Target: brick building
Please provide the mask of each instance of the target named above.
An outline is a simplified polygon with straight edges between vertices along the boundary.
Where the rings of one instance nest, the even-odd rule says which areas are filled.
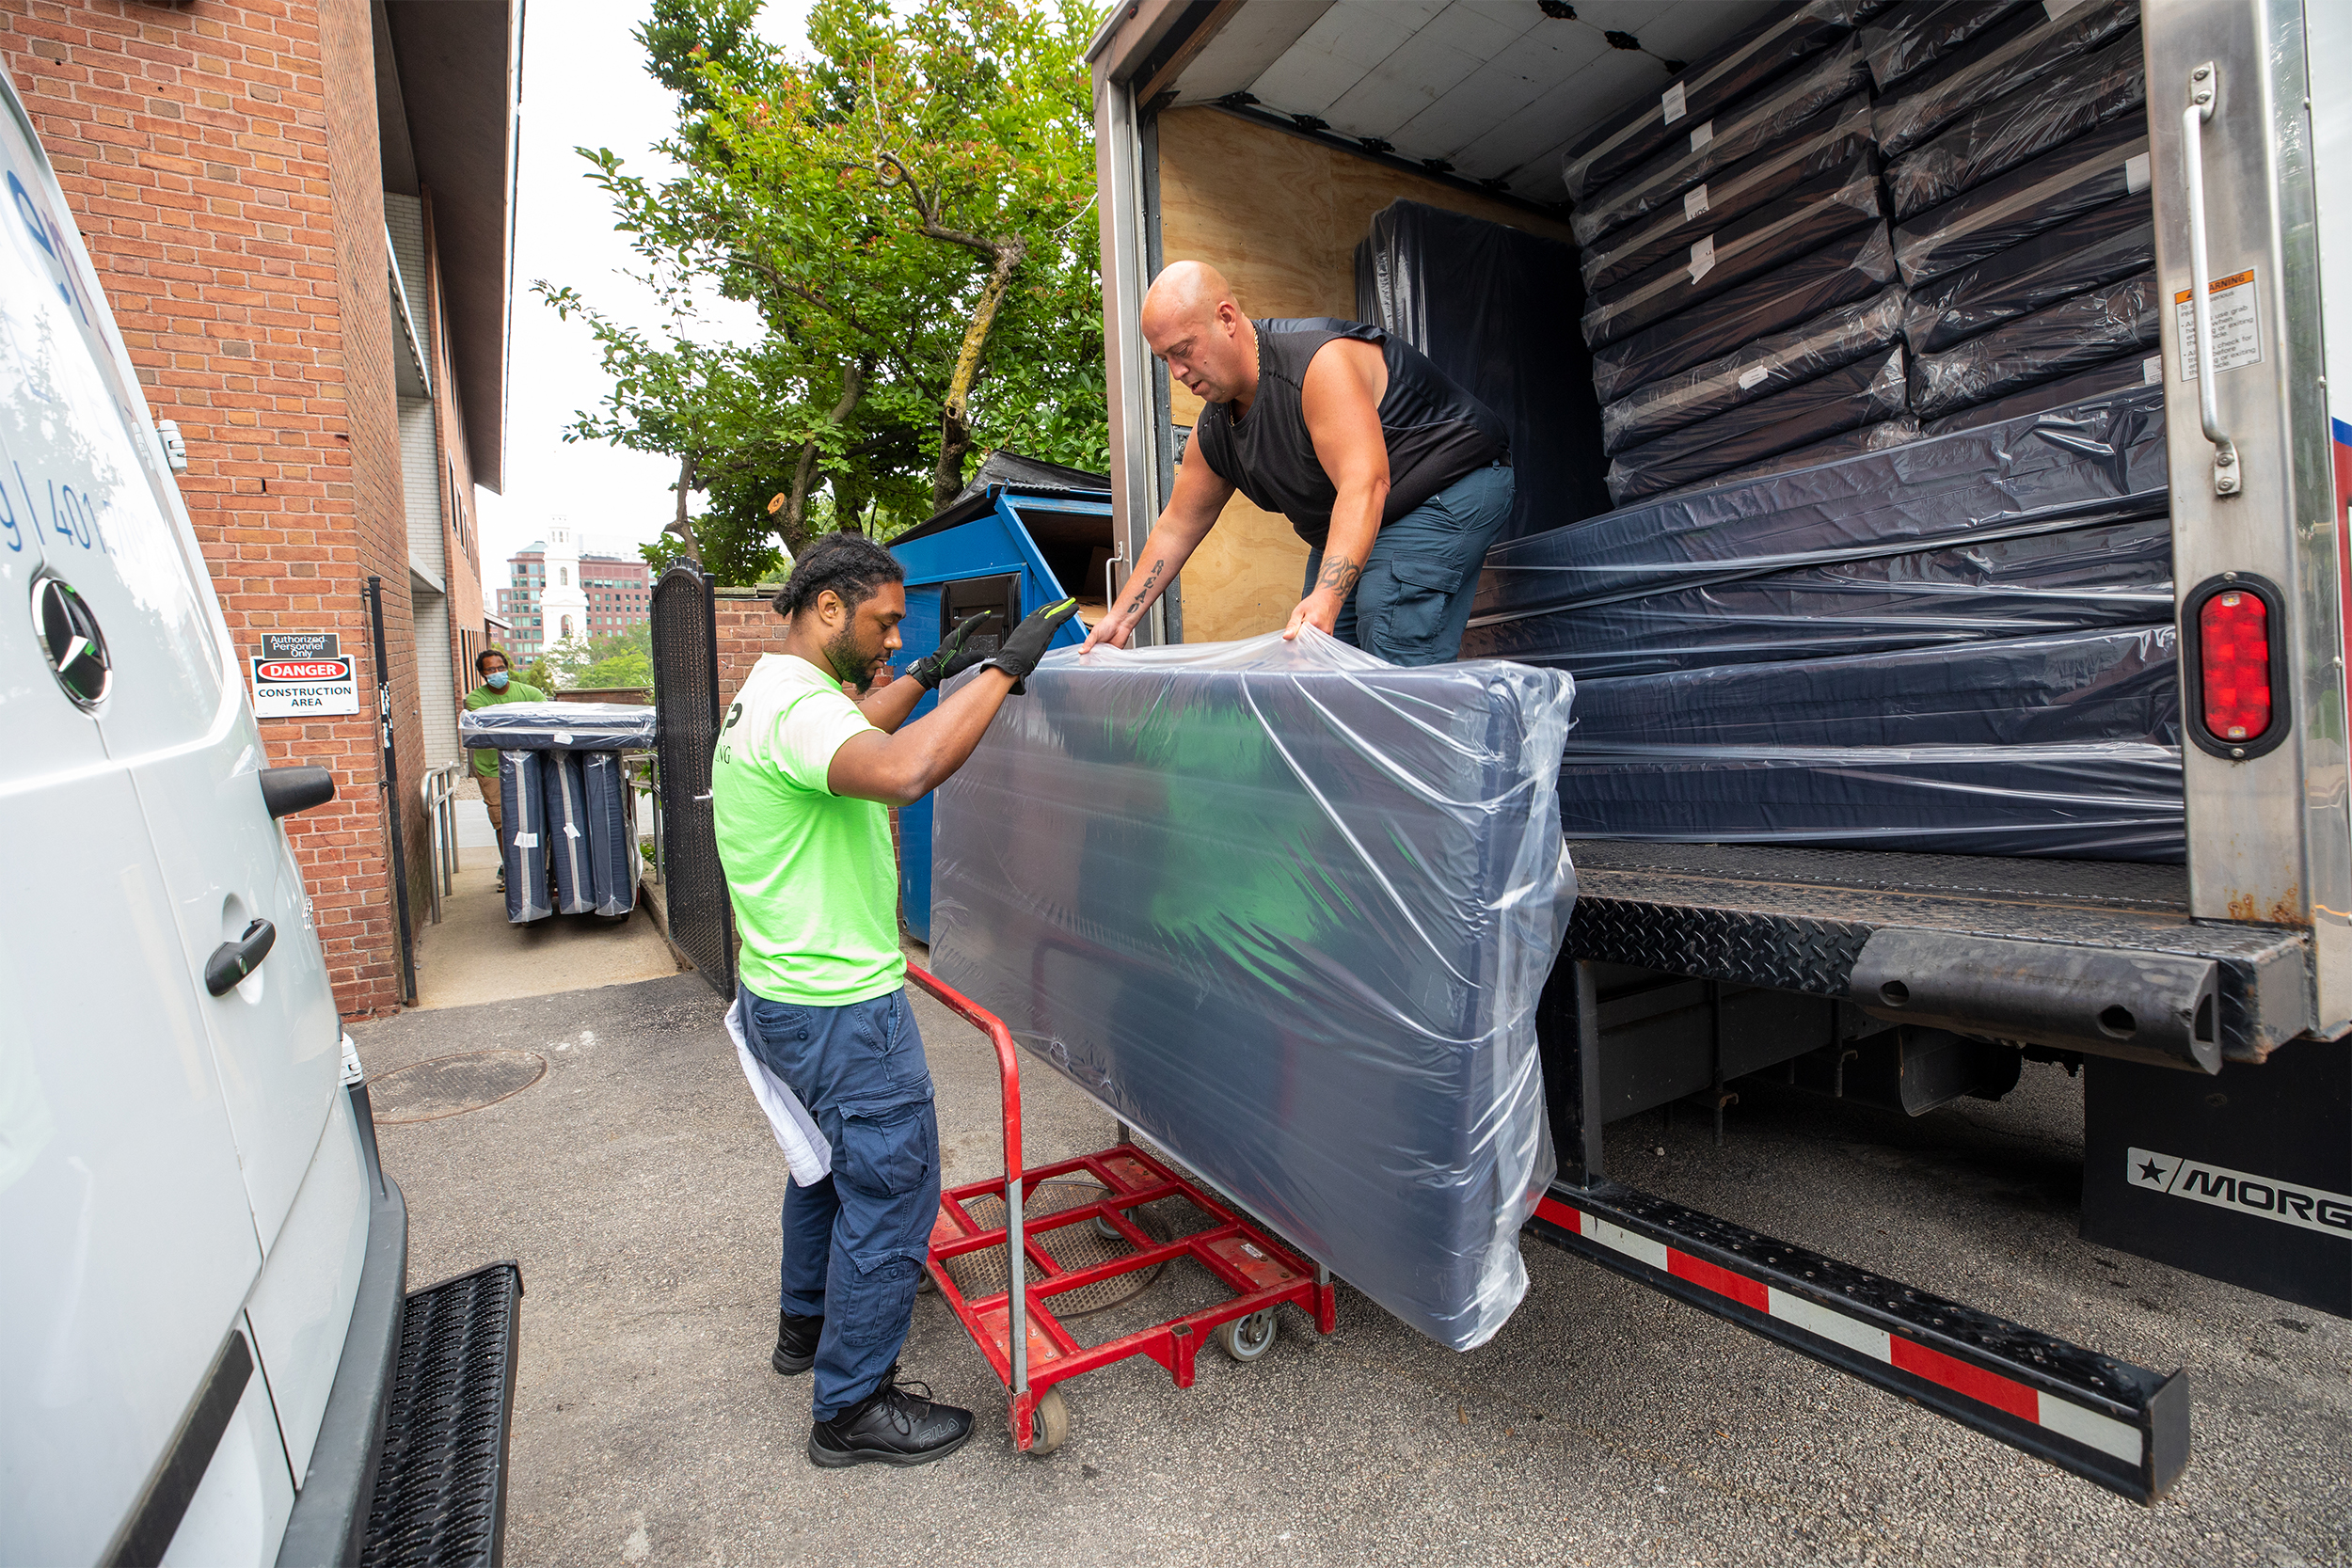
[[[508,0],[11,0],[0,12],[0,57],[62,182],[156,417],[177,422],[188,452],[180,483],[233,637],[248,654],[271,632],[328,632],[361,661],[362,712],[261,721],[270,765],[321,763],[336,774],[337,801],[284,822],[303,869],[342,1010],[359,1016],[399,1005],[404,965],[392,866],[404,859],[411,910],[421,910],[431,857],[417,789],[427,766],[457,756],[453,715],[471,657],[488,636],[472,486],[500,486],[518,18]],[[365,587],[380,579],[397,786],[387,792],[381,736],[366,689],[378,676]]]
[[[616,635],[650,620],[652,571],[643,561],[578,546],[578,554],[566,554],[564,545],[572,542],[568,526],[558,517],[548,540],[536,541],[508,559],[506,582],[496,590],[497,615],[512,626],[508,645],[517,661],[528,661],[553,648],[568,635],[582,641]],[[564,617],[572,616],[568,633]]]

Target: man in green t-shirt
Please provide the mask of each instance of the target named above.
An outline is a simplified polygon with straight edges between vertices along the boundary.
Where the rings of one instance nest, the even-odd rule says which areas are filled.
[[[810,1460],[827,1468],[872,1462],[914,1465],[946,1456],[970,1436],[971,1412],[922,1399],[894,1380],[939,1202],[939,1148],[930,1078],[906,991],[897,920],[898,878],[887,809],[916,802],[964,763],[1008,694],[1016,694],[1076,605],[1070,599],[1031,615],[990,656],[967,646],[982,618],[974,616],[887,688],[872,689],[906,611],[902,569],[883,546],[862,535],[834,533],[804,551],[774,602],[788,623],[781,651],[761,657],[727,711],[712,761],[713,826],[741,938],[739,999],[746,1044],[802,1102],[832,1147],[832,1171],[813,1186],[788,1186],[782,1212],[783,1250],[779,1336],[771,1365],[787,1375],[815,1369]],[[977,663],[981,671],[922,721],[904,722],[917,703],[948,676]]]
[[[536,688],[511,678],[508,658],[503,650],[489,646],[477,655],[475,664],[483,683],[466,695],[463,705],[469,711],[513,702],[544,702],[549,699]],[[501,846],[501,868],[499,885],[503,886],[503,847],[502,812],[499,775],[499,752],[493,749],[474,749],[471,752],[472,764],[496,838]]]

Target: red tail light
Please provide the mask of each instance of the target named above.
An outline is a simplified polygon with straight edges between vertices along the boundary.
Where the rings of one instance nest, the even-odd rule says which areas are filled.
[[[2204,726],[2213,736],[2233,743],[2257,739],[2268,730],[2272,721],[2269,611],[2263,598],[2249,591],[2231,589],[2210,594],[2198,612],[2198,630]]]

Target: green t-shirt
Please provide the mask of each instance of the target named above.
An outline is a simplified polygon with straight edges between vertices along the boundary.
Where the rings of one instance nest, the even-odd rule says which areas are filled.
[[[739,969],[743,985],[768,1000],[835,1007],[887,994],[904,984],[905,961],[897,938],[897,873],[887,809],[880,803],[835,796],[826,784],[830,763],[843,742],[874,727],[832,677],[797,656],[771,654],[761,657],[728,710],[713,756],[712,792],[716,839],[742,940]]]
[[[504,692],[496,691],[485,683],[469,692],[464,700],[465,709],[471,710],[516,702],[547,702],[548,698],[537,689],[511,677]],[[474,749],[471,753],[474,770],[481,778],[495,779],[499,772],[498,752],[495,749]]]

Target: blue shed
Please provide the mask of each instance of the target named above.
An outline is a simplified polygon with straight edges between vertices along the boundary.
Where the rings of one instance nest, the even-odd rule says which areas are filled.
[[[982,637],[1001,637],[1030,611],[1069,595],[1081,600],[1081,614],[1058,631],[1053,647],[1076,646],[1085,641],[1082,624],[1098,619],[1106,602],[1114,546],[1108,477],[997,452],[985,459],[970,483],[946,510],[895,539],[889,546],[906,573],[907,616],[900,626],[900,666],[934,651],[945,629],[977,612],[993,616],[977,630]],[[928,942],[930,937],[932,798],[927,797],[898,816],[902,919],[914,935]],[[938,701],[935,693],[917,704],[910,721],[932,711]]]

